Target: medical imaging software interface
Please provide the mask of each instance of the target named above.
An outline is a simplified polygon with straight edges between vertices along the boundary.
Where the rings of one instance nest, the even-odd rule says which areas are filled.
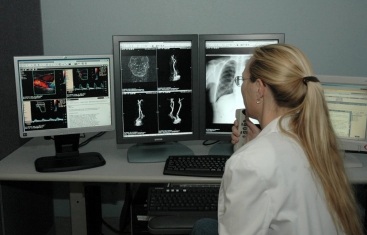
[[[354,140],[366,140],[367,114],[367,87],[362,85],[329,84],[323,84],[324,92],[328,107],[333,128],[339,138]]]
[[[109,63],[109,59],[89,59],[85,61],[84,60],[59,60],[20,61],[19,68],[21,76],[21,99],[23,107],[23,117],[24,121],[23,130],[23,136],[27,136],[27,132],[31,131],[57,129],[89,127],[111,125],[111,107],[108,75]]]
[[[120,42],[120,56],[122,83],[123,137],[133,137],[190,134],[193,132],[192,115],[192,82],[191,59],[191,41],[164,41],[160,42]]]
[[[271,44],[277,44],[279,40],[255,40],[253,41],[206,41],[205,46],[206,83],[206,121],[206,133],[222,134],[228,133],[232,126],[235,119],[235,113],[236,109],[245,109],[241,92],[242,78],[242,74],[248,61],[251,57],[255,47]],[[255,124],[259,124],[257,120],[251,119]]]

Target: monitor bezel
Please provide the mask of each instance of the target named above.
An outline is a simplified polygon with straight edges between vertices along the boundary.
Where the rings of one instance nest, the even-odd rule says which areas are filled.
[[[353,85],[357,85],[366,86],[366,90],[367,88],[367,77],[346,76],[332,75],[317,75],[315,76],[319,79],[321,84],[338,84]],[[341,150],[350,151],[365,151],[367,150],[363,147],[367,144],[367,129],[366,127],[365,139],[363,140],[352,140],[339,137],[338,138],[340,142],[341,146]]]
[[[45,55],[23,56],[15,56],[14,59],[15,81],[16,88],[17,102],[18,121],[19,129],[19,134],[21,138],[44,137],[46,136],[67,135],[85,133],[113,131],[115,131],[115,106],[114,83],[113,54],[104,54],[102,55],[51,55],[49,56]],[[46,61],[65,60],[78,60],[78,59],[82,60],[101,59],[109,59],[109,76],[110,78],[109,91],[111,110],[111,125],[106,125],[90,127],[65,128],[31,131],[25,132],[23,129],[24,125],[23,114],[23,103],[21,99],[21,80],[19,66],[19,62],[23,61],[36,62]]]
[[[199,138],[202,140],[206,140],[231,141],[231,129],[224,133],[207,133],[206,130],[206,72],[205,49],[206,51],[205,45],[206,41],[240,41],[273,40],[278,40],[279,44],[285,42],[285,33],[264,33],[262,34],[209,34],[199,35],[199,73],[199,77],[200,101],[200,117]],[[235,113],[233,115],[235,118]]]
[[[115,99],[116,131],[116,140],[117,144],[140,143],[162,143],[175,141],[196,140],[199,136],[198,108],[199,90],[198,67],[198,34],[183,34],[181,35],[113,35],[113,51],[115,74]],[[122,104],[123,100],[122,91],[122,86],[120,64],[120,42],[159,42],[162,41],[191,41],[192,45],[191,49],[192,51],[191,57],[192,65],[192,118],[192,133],[179,135],[169,135],[165,136],[161,135],[153,136],[148,136],[130,137],[123,136],[123,125]]]

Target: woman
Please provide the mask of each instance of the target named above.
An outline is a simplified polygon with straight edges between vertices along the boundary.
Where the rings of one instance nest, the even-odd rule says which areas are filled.
[[[220,235],[261,234],[307,234],[318,235],[339,234],[358,235],[363,233],[353,193],[345,172],[336,137],[331,125],[327,106],[320,83],[313,73],[310,63],[304,54],[297,48],[289,45],[277,44],[256,48],[243,73],[243,83],[241,89],[247,116],[259,120],[262,132],[247,119],[248,128],[247,143],[234,153],[227,162],[221,185],[219,196],[218,221]],[[212,221],[202,220],[193,229],[192,234],[204,234],[209,230],[196,232],[204,224],[216,232],[217,224]],[[238,143],[238,124],[236,121],[232,131],[232,144]]]

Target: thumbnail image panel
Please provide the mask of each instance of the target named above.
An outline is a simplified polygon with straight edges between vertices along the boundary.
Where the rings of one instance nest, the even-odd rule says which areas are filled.
[[[121,77],[123,83],[137,83],[156,82],[157,80],[156,70],[157,66],[156,61],[156,50],[138,50],[128,51],[122,50],[121,55],[120,68],[122,72],[122,79]]]
[[[137,135],[154,134],[158,133],[157,102],[157,94],[155,93],[148,94],[144,93],[140,93],[136,94],[129,94],[123,96],[123,117],[124,131],[124,135]]]
[[[52,129],[61,128],[67,128],[66,107],[66,99],[56,99],[54,100],[30,101],[26,101],[24,106],[26,110],[27,115],[24,120],[26,125],[25,129],[29,131],[36,130]]]
[[[157,50],[158,78],[158,87],[173,88],[177,88],[180,90],[192,90],[191,84],[192,80],[191,63],[191,50],[187,49],[170,49],[168,50]]]
[[[65,84],[63,74],[63,70],[52,70],[48,69],[48,70],[24,71],[21,72],[22,79],[21,83],[22,87],[23,100],[30,100],[51,99],[61,99],[66,97],[65,88]]]
[[[223,124],[230,124],[232,125],[235,118],[235,110],[237,109],[244,108],[243,100],[241,92],[241,86],[236,85],[235,78],[240,76],[241,78],[247,62],[250,59],[251,55],[233,55],[229,56],[225,55],[226,56],[206,56],[206,97],[208,102],[206,106],[207,112],[207,116],[212,118],[206,123]]]
[[[173,133],[188,132],[192,132],[192,93],[188,92],[169,92],[167,93],[159,93],[158,97],[159,107],[159,122],[160,124],[159,129],[160,133]]]
[[[96,97],[107,96],[109,95],[108,88],[109,84],[108,83],[108,74],[107,67],[103,66],[101,67],[94,67],[78,68],[70,70],[65,70],[67,87],[67,95],[69,98],[76,97],[74,98],[89,97]]]

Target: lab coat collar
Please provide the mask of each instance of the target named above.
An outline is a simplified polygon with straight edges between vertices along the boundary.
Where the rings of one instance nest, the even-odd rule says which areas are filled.
[[[280,132],[279,126],[278,124],[281,117],[281,115],[273,120],[261,131],[257,137],[260,137],[265,135],[269,133],[276,132]],[[288,131],[289,129],[289,125],[290,117],[288,116],[284,118],[283,117],[282,124],[283,128]]]

